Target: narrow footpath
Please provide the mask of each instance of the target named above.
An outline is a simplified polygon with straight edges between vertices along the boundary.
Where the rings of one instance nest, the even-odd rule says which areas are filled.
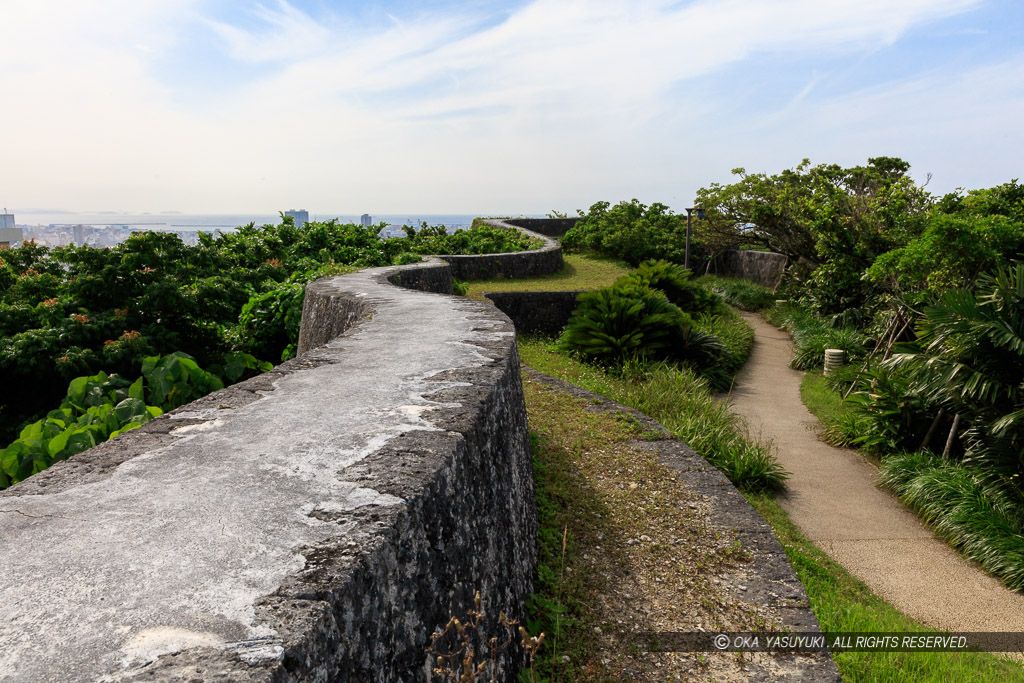
[[[789,368],[793,348],[789,336],[752,313],[743,316],[755,328],[756,338],[751,358],[737,379],[732,395],[732,410],[746,419],[752,434],[774,442],[780,463],[791,473],[787,491],[779,501],[801,532],[880,596],[909,616],[935,628],[953,631],[1024,631],[1024,596],[1007,588],[939,540],[890,493],[876,488],[877,468],[854,451],[829,446],[816,437],[817,420],[802,404],[799,391],[802,373]]]

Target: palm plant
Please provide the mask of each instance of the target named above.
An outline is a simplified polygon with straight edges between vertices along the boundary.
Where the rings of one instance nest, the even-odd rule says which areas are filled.
[[[1020,488],[1020,477],[1024,470],[1024,262],[978,278],[975,291],[960,288],[945,293],[935,305],[926,309],[917,329],[917,346],[904,347],[886,362],[887,366],[904,373],[918,395],[928,403],[960,416],[966,428],[962,436],[966,461],[973,461],[1004,482],[1011,482]]]
[[[559,342],[562,348],[606,364],[618,365],[631,357],[663,358],[669,354],[681,329],[690,326],[691,322],[688,316],[668,301],[664,294],[642,287],[611,287],[579,295],[578,304]]]

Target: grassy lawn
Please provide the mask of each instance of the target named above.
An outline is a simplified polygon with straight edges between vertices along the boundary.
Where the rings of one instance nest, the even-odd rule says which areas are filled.
[[[625,263],[611,259],[597,256],[581,254],[563,254],[564,268],[556,274],[514,280],[501,278],[488,280],[471,281],[467,296],[477,299],[482,299],[485,292],[512,291],[556,291],[591,290],[610,285],[619,277],[631,271]]]

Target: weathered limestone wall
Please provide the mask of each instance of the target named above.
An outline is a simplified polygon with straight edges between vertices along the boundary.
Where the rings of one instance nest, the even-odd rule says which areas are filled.
[[[9,579],[0,610],[0,671],[5,681],[84,680],[367,681],[426,680],[431,662],[425,650],[430,634],[452,615],[464,616],[478,589],[491,616],[502,610],[521,618],[535,563],[536,515],[523,397],[512,324],[487,303],[395,287],[393,280],[428,289],[450,287],[445,264],[377,269],[317,281],[307,289],[301,356],[257,377],[205,397],[0,492],[0,573]],[[515,675],[504,659],[503,680]]]
[[[562,331],[577,306],[576,298],[582,291],[566,291],[532,292],[491,292],[484,295],[512,320],[518,333],[532,333],[537,332],[549,335],[557,335]]]
[[[484,221],[492,226],[513,229],[517,229],[544,242],[544,246],[539,249],[529,251],[482,255],[437,255],[450,265],[452,277],[463,280],[498,278],[496,277],[519,278],[550,274],[560,271],[563,265],[561,245],[555,240],[542,234],[520,227],[508,222],[495,219]]]
[[[504,222],[508,224],[551,237],[562,237],[580,220],[577,216],[570,218],[545,218],[541,219],[531,218],[525,218],[505,219]]]
[[[713,272],[720,275],[746,279],[774,290],[779,286],[789,260],[785,255],[776,253],[745,250],[728,250],[716,258],[712,268]]]

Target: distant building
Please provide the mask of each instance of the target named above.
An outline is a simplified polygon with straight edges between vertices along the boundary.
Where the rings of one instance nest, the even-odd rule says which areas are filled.
[[[371,215],[363,213],[360,219],[360,222],[363,227],[370,227],[374,223]]]
[[[21,242],[23,238],[21,229],[16,227],[15,222],[14,215],[6,213],[0,214],[0,247],[9,247]]]
[[[284,216],[291,216],[294,220],[295,227],[302,227],[305,223],[309,222],[309,215],[307,210],[296,210],[292,209],[284,212]]]

